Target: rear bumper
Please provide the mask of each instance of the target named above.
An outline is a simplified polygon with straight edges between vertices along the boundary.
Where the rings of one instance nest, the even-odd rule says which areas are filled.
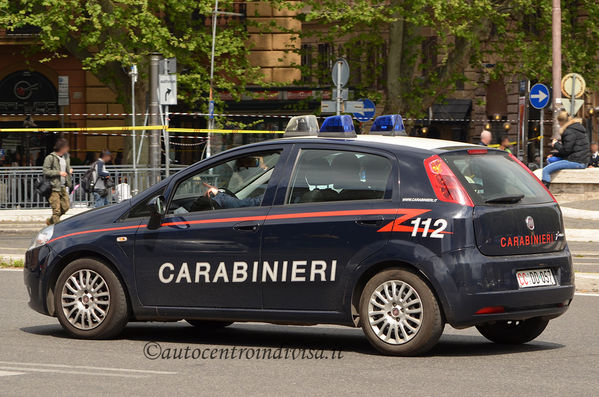
[[[555,253],[496,257],[484,256],[475,248],[451,254],[444,258],[450,270],[450,278],[454,285],[449,290],[455,291],[447,295],[447,307],[445,311],[448,322],[453,326],[459,328],[500,320],[523,320],[534,317],[554,318],[559,316],[567,310],[575,292],[574,279],[570,251],[566,249]],[[557,284],[553,286],[548,286],[519,289],[515,274],[518,270],[540,269],[548,268],[552,270]],[[505,312],[490,314],[476,314],[480,309],[501,306]]]

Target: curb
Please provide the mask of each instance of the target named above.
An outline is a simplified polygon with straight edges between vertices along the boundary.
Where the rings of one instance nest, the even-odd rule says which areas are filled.
[[[32,223],[37,222],[45,225],[45,220],[51,216],[51,209],[34,209],[12,210],[0,210],[0,224],[4,224],[8,227],[10,223]],[[85,212],[92,208],[83,207],[85,208],[72,208],[61,218],[64,219]]]
[[[571,208],[560,205],[563,217],[570,218],[599,221],[599,211],[594,211]]]

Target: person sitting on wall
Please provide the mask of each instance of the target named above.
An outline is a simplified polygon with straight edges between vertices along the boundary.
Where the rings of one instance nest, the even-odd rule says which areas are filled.
[[[551,181],[551,174],[556,171],[563,169],[583,169],[587,167],[590,159],[590,146],[586,130],[581,123],[581,119],[570,117],[566,111],[562,110],[558,115],[558,122],[560,126],[560,141],[554,139],[551,144],[555,153],[548,157],[548,165],[543,168],[542,173],[542,181],[548,188]],[[550,162],[551,157],[559,157],[560,160]]]

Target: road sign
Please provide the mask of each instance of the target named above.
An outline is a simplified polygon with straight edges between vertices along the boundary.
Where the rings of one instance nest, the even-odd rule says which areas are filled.
[[[159,105],[177,105],[177,76],[169,74],[163,74],[159,76]]]
[[[215,104],[214,100],[210,100],[212,101],[209,101],[209,119],[214,119],[214,112]]]
[[[567,112],[572,116],[574,116],[580,109],[584,103],[584,100],[580,99],[574,99],[574,103],[570,102],[573,100],[566,98],[562,98],[562,102]]]
[[[345,113],[363,113],[364,111],[364,102],[360,101],[346,101],[344,105],[345,105]]]
[[[333,84],[336,85],[340,82],[342,87],[348,83],[350,71],[349,66],[346,60],[340,57],[335,63],[334,67],[333,65],[332,76]],[[338,80],[338,73],[339,75],[340,80]]]
[[[562,92],[566,97],[571,98],[580,98],[584,94],[586,87],[586,83],[584,79],[580,74],[574,73],[570,73],[562,78],[561,85]]]
[[[321,113],[326,114],[332,114],[337,112],[337,102],[335,101],[331,101],[325,100],[327,101],[321,101]]]
[[[550,95],[548,87],[543,84],[537,83],[530,90],[530,97],[529,95],[530,104],[536,109],[542,109],[546,107],[549,103]]]
[[[347,88],[341,90],[341,97],[344,101],[348,100],[349,96],[349,89],[345,89]],[[337,91],[338,90],[334,89],[332,91],[332,99],[335,100],[337,99]]]
[[[361,99],[363,100],[359,100],[363,103],[363,110],[360,112],[356,112],[353,114],[356,119],[361,122],[365,122],[370,120],[374,117],[376,110],[374,102],[368,99]]]
[[[168,58],[164,59],[159,60],[159,74],[173,74],[177,73],[177,62],[176,58]]]
[[[58,106],[68,106],[69,104],[69,77],[67,76],[58,76]]]

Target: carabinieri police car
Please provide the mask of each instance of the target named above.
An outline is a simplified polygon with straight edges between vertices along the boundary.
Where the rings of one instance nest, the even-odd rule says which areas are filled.
[[[499,343],[525,343],[542,334],[549,321],[566,311],[574,295],[574,276],[559,205],[545,187],[511,153],[452,141],[408,137],[393,125],[394,116],[375,123],[380,131],[356,136],[349,115],[325,119],[319,133],[315,117],[297,117],[290,121],[285,138],[239,147],[206,159],[158,183],[130,200],[77,215],[40,231],[26,254],[25,281],[33,310],[56,318],[70,335],[81,338],[105,338],[117,336],[129,321],[170,321],[183,319],[197,327],[223,327],[235,322],[259,321],[280,324],[338,324],[361,328],[372,345],[385,354],[412,355],[423,353],[435,345],[447,323],[458,329],[474,326],[489,340]]]

